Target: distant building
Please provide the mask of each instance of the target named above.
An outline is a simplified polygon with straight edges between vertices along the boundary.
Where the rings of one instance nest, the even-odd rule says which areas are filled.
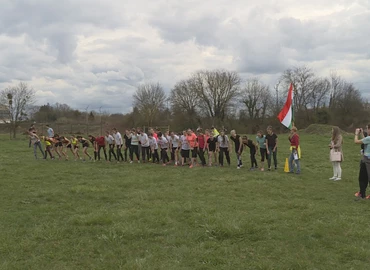
[[[11,122],[10,116],[9,109],[8,107],[2,104],[0,104],[0,124],[9,123]]]

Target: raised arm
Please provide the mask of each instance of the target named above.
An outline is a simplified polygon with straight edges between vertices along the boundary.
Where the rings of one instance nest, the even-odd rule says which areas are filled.
[[[362,144],[363,142],[363,141],[359,139],[360,130],[358,129],[357,128],[355,132],[354,143],[357,144]]]

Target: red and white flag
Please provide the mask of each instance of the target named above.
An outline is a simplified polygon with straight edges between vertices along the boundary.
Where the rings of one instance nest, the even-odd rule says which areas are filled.
[[[293,94],[294,96],[293,90],[293,86],[291,82],[289,89],[288,96],[285,104],[281,112],[279,113],[278,118],[281,123],[285,126],[290,129],[293,127],[294,118],[293,113]]]

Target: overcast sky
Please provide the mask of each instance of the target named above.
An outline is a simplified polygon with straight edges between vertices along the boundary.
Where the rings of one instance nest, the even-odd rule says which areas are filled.
[[[370,90],[370,0],[364,0],[219,0],[166,0],[136,0],[132,1],[124,0],[0,0],[0,90],[21,80],[27,82],[35,89],[39,105],[47,103],[65,103],[75,108],[82,109],[89,105],[93,109],[102,108],[111,112],[129,112],[132,108],[132,96],[137,85],[144,82],[160,82],[168,93],[176,81],[186,78],[197,70],[222,68],[239,72],[243,78],[257,77],[272,87],[283,70],[292,66],[305,64],[312,68],[321,76],[328,76],[333,69],[345,79],[350,80],[367,96]]]

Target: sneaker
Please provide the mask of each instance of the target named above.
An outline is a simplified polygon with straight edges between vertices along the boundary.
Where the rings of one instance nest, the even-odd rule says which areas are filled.
[[[237,165],[237,169],[240,169],[242,167],[238,166]]]
[[[130,164],[134,163],[132,162],[134,161],[130,161]]]
[[[332,176],[334,177],[329,178],[329,180],[334,180],[338,177]]]
[[[333,180],[335,181],[340,181],[342,179],[338,177]]]

